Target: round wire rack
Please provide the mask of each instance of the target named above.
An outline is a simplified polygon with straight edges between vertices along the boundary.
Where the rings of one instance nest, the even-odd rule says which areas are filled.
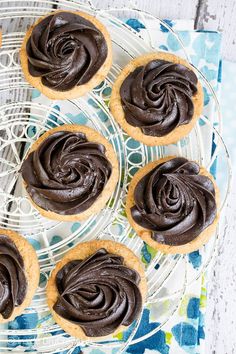
[[[0,350],[7,350],[50,353],[68,350],[69,354],[78,346],[88,345],[92,348],[108,347],[117,349],[119,354],[124,352],[128,345],[137,343],[151,336],[163,327],[172,317],[178,309],[188,285],[200,277],[207,268],[217,252],[219,239],[219,235],[224,233],[224,222],[221,218],[215,237],[201,249],[202,265],[197,269],[193,269],[189,261],[188,255],[165,255],[150,249],[134,232],[128,224],[124,210],[125,200],[129,182],[136,171],[150,161],[170,155],[183,156],[196,161],[207,168],[215,177],[221,191],[221,210],[225,205],[231,182],[231,168],[227,149],[220,135],[221,125],[219,104],[213,88],[200,71],[194,67],[205,91],[211,99],[211,109],[205,108],[197,125],[187,137],[172,145],[155,147],[148,147],[134,140],[122,131],[109,112],[109,102],[112,84],[125,64],[136,56],[161,49],[161,43],[149,28],[152,21],[158,29],[161,25],[172,35],[179,47],[178,55],[190,60],[181,40],[175,31],[163,21],[149,14],[133,8],[111,9],[95,9],[91,2],[83,3],[70,0],[49,1],[45,0],[20,1],[16,7],[16,1],[1,1],[1,11],[0,18],[3,25],[2,46],[0,52],[0,90],[2,101],[0,108],[0,227],[11,228],[25,236],[35,246],[39,258],[41,273],[39,287],[30,307],[26,309],[24,315],[36,319],[31,329],[16,328],[10,324],[1,328]],[[112,336],[104,342],[81,342],[69,336],[55,324],[47,308],[45,290],[48,278],[57,261],[61,259],[68,249],[83,241],[87,240],[104,238],[121,242],[133,250],[145,266],[148,285],[148,296],[141,316],[122,336],[126,340]],[[97,130],[111,142],[119,160],[119,179],[116,189],[104,209],[84,222],[68,223],[51,221],[41,216],[31,204],[23,188],[20,171],[22,162],[34,141],[47,130],[65,124],[75,123],[87,125]],[[57,9],[88,11],[106,25],[111,35],[114,57],[112,67],[105,81],[82,98],[65,101],[38,100],[36,91],[25,81],[19,62],[19,50],[26,30],[38,17]],[[139,325],[147,307],[158,319],[156,326],[145,333],[139,331]],[[117,16],[138,18],[145,26],[145,36],[134,30],[121,20]],[[10,18],[16,24],[15,29],[21,22],[21,32],[16,31],[4,33],[4,25]]]

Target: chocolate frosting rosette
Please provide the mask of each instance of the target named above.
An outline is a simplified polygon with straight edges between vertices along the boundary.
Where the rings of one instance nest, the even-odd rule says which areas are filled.
[[[111,100],[111,111],[124,130],[133,138],[148,145],[164,145],[175,142],[190,132],[200,115],[203,107],[203,94],[201,85],[195,73],[189,64],[184,60],[174,55],[167,53],[152,53],[137,58],[133,60],[125,67],[116,81],[113,88]]]
[[[180,253],[190,252],[192,248],[197,248],[208,240],[215,228],[217,219],[218,199],[218,190],[213,178],[204,168],[200,167],[197,163],[181,157],[174,157],[150,163],[137,173],[131,182],[127,200],[127,211],[129,220],[139,235],[145,239],[150,245],[167,252]]]
[[[30,303],[38,285],[39,277],[39,267],[36,253],[33,248],[22,236],[11,230],[1,229],[0,232],[0,323],[3,323],[14,320],[15,317],[19,316]]]
[[[100,83],[106,75],[111,65],[111,48],[109,35],[104,26],[94,17],[84,13],[67,11],[58,11],[41,18],[27,33],[21,51],[21,63],[27,79],[29,80],[31,84],[39,89],[45,94],[51,98],[67,98],[76,97],[85,93]]]
[[[24,263],[23,259],[18,250],[13,242],[8,236],[0,234],[0,313],[4,319],[8,319],[12,314],[15,307],[21,305],[26,297],[27,287],[27,281],[24,268]]]
[[[49,280],[47,289],[48,303],[56,322],[68,333],[79,338],[84,339],[88,337],[97,338],[107,336],[115,333],[130,325],[140,316],[146,293],[146,283],[144,270],[137,257],[128,248],[121,244],[111,241],[101,240],[82,243],[72,250],[68,252],[54,270]]]
[[[69,320],[81,326],[87,336],[95,337],[109,335],[122,324],[127,326],[131,324],[141,311],[142,301],[142,297],[138,285],[140,281],[140,277],[136,271],[124,266],[122,257],[109,253],[104,249],[100,249],[91,256],[83,261],[77,260],[67,263],[57,274],[56,278],[57,288],[60,295],[56,303],[53,308],[55,312],[64,318]]]
[[[109,198],[117,182],[117,162],[114,151],[105,138],[101,137],[98,133],[87,127],[72,125],[65,125],[62,127],[53,129],[43,135],[33,146],[27,157],[23,162],[21,170],[23,179],[28,193],[34,204],[44,216],[55,219],[64,220],[82,220],[101,209]]]
[[[192,97],[197,91],[197,85],[198,79],[193,71],[181,64],[177,64],[162,60],[152,60],[151,62],[134,70],[124,81],[121,87],[120,92],[122,104],[125,114],[125,118],[129,124],[135,127],[139,127],[145,135],[161,137],[169,133],[180,125],[187,124],[193,118],[194,107]]]

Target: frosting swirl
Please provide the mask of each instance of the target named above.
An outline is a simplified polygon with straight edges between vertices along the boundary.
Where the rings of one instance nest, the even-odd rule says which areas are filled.
[[[24,269],[24,263],[23,259],[14,243],[8,236],[4,235],[0,235],[0,313],[4,319],[9,319],[13,312],[15,307],[20,306],[23,302],[25,298],[27,289],[27,282]]]
[[[23,163],[21,169],[23,178],[27,185],[27,190],[33,201],[41,208],[63,215],[72,215],[81,213],[89,208],[98,197],[103,190],[111,174],[112,167],[105,154],[106,148],[101,144],[95,143],[88,141],[85,134],[66,131],[59,131],[53,133],[42,142],[38,149],[29,154]]]
[[[122,84],[120,90],[121,101],[125,116],[126,121],[131,125],[140,128],[145,135],[160,137],[166,135],[172,131],[178,126],[189,123],[193,116],[194,110],[194,105],[191,97],[197,92],[197,86],[198,80],[194,72],[185,66],[162,60],[152,60],[146,65],[138,67],[128,75]]]
[[[172,158],[172,159],[157,166],[140,180],[136,186],[134,193],[135,204],[131,209],[131,215],[136,223],[152,232],[151,237],[157,242],[168,245],[182,245],[191,241],[213,222],[216,216],[216,210],[215,191],[213,183],[209,177],[199,174],[200,170],[199,165],[184,158]]]
[[[28,69],[30,74],[35,77],[41,77],[43,85],[58,91],[66,91],[71,89],[78,85],[86,84],[96,73],[105,61],[108,53],[107,45],[104,37],[101,31],[91,22],[78,14],[67,12],[59,12],[46,17],[35,26],[27,43],[26,48],[28,59]]]
[[[112,333],[121,325],[128,326],[136,319],[141,310],[142,304],[142,297],[138,285],[140,281],[140,276],[136,271],[125,266],[123,258],[117,255],[109,253],[103,248],[84,260],[74,260],[65,265],[56,275],[56,284],[59,294],[57,301],[53,308],[58,315],[81,326],[86,335],[92,337],[108,335]]]

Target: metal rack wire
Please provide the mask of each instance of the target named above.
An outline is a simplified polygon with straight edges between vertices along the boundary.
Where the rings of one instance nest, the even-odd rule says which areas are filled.
[[[148,23],[151,19],[158,26],[162,25],[173,34],[181,49],[179,55],[189,59],[183,44],[175,31],[161,20],[149,14],[133,8],[122,8],[122,14],[132,13],[144,23],[148,33],[148,39],[143,40],[142,36],[117,18],[118,9],[95,9],[91,1],[84,3],[70,0],[40,1],[21,1],[18,6],[12,6],[14,0],[2,1],[0,18],[3,22],[10,18],[14,20],[24,19],[25,29],[42,15],[59,8],[71,10],[81,10],[91,13],[106,25],[111,35],[115,55],[112,68],[105,81],[85,97],[66,102],[73,109],[85,116],[88,125],[96,129],[110,141],[117,154],[120,172],[118,185],[103,211],[73,228],[73,223],[54,222],[42,217],[30,203],[24,191],[19,171],[23,160],[32,143],[43,133],[53,127],[64,124],[73,124],[73,120],[55,108],[55,102],[49,101],[44,104],[31,101],[33,90],[25,80],[19,62],[19,51],[25,32],[3,33],[0,55],[0,92],[3,97],[10,98],[10,102],[4,102],[0,107],[0,226],[11,228],[23,234],[26,238],[36,240],[42,247],[37,250],[41,269],[41,283],[30,307],[25,310],[25,314],[37,313],[39,319],[37,325],[30,329],[9,329],[5,327],[1,329],[0,350],[6,351],[9,338],[18,350],[22,350],[18,343],[27,343],[27,350],[37,350],[46,354],[68,349],[72,352],[77,345],[88,345],[99,348],[104,342],[81,342],[65,334],[51,319],[46,303],[45,289],[48,277],[56,262],[61,259],[67,250],[79,242],[96,238],[106,238],[121,242],[131,248],[142,259],[143,242],[130,227],[124,214],[125,199],[130,179],[139,168],[148,162],[169,155],[180,155],[197,161],[211,170],[213,164],[220,161],[224,169],[224,181],[220,181],[221,199],[221,209],[225,205],[231,182],[231,168],[227,149],[220,135],[221,125],[219,104],[213,88],[202,74],[195,68],[203,86],[211,97],[213,109],[211,117],[205,117],[205,112],[191,134],[176,144],[163,147],[148,147],[136,142],[121,130],[109,112],[108,105],[112,85],[123,66],[133,57],[156,50],[151,33],[148,29]],[[141,341],[157,332],[176,312],[183,297],[187,286],[201,275],[209,265],[217,251],[219,235],[225,227],[223,219],[214,238],[201,250],[203,260],[201,268],[193,272],[186,256],[176,255],[165,255],[157,252],[146,267],[146,274],[149,287],[148,296],[144,307],[154,308],[161,307],[168,299],[168,308],[164,315],[160,314],[159,325],[150,332],[141,336],[137,334],[140,318],[128,334],[128,339],[124,342],[113,337],[106,341],[106,346],[119,348],[120,354],[128,345]],[[203,140],[206,135],[215,141],[216,148],[214,154],[205,147]],[[54,244],[49,242],[52,233],[56,234],[63,229],[63,237]]]

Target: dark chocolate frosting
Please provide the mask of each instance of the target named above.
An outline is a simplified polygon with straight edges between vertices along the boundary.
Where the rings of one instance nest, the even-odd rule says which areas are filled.
[[[22,165],[22,176],[27,185],[27,190],[33,201],[40,207],[48,211],[52,211],[58,214],[65,215],[72,215],[81,213],[91,206],[103,190],[111,174],[112,167],[105,154],[106,149],[102,144],[94,143],[87,140],[86,135],[80,132],[76,133],[65,131],[58,131],[45,138],[41,145],[26,158]]]
[[[81,326],[86,335],[92,337],[103,336],[111,334],[121,325],[129,326],[135,320],[141,311],[142,303],[142,297],[138,285],[140,281],[140,276],[136,271],[125,266],[123,258],[117,255],[109,253],[102,248],[85,260],[74,260],[65,265],[56,275],[56,284],[59,294],[58,299],[53,308],[57,314],[70,321]]]
[[[35,77],[41,77],[44,85],[55,90],[62,91],[66,91],[71,89],[78,85],[86,84],[96,73],[105,61],[108,53],[107,45],[104,37],[100,30],[93,25],[93,23],[77,14],[68,12],[59,12],[46,17],[34,27],[26,46],[28,61],[28,69],[30,74]]]
[[[194,72],[182,64],[177,64],[162,60],[153,60],[144,66],[137,67],[134,71],[129,74],[122,84],[120,90],[121,101],[125,116],[126,121],[131,125],[140,128],[145,135],[160,137],[168,134],[178,126],[189,123],[193,116],[194,110],[194,105],[192,101],[192,97],[197,91],[197,86],[198,80]]]
[[[16,306],[20,306],[23,302],[25,298],[27,289],[27,282],[24,269],[24,263],[23,259],[14,243],[8,236],[4,235],[0,235],[0,313],[4,319],[8,319],[12,314]]]
[[[184,158],[172,158],[172,159],[159,165],[141,179],[136,186],[134,193],[135,204],[131,209],[132,216],[135,222],[144,228],[152,232],[152,238],[157,242],[168,245],[183,245],[193,240],[207,227],[212,224],[216,216],[217,209],[215,198],[215,191],[213,183],[209,177],[199,174],[200,170],[199,165]]]

